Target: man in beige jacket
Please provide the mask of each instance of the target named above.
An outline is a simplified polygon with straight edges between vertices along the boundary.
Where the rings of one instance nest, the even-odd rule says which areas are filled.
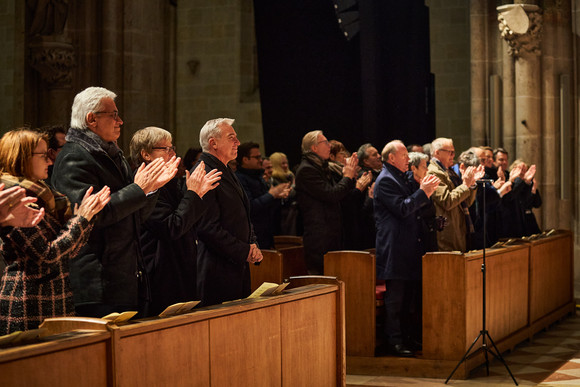
[[[431,145],[431,154],[432,158],[428,167],[428,175],[434,175],[438,177],[440,182],[435,192],[431,197],[436,207],[436,215],[446,217],[448,222],[444,230],[437,233],[439,251],[465,251],[469,248],[468,239],[473,230],[468,208],[475,200],[477,187],[475,181],[483,176],[483,168],[468,167],[460,178],[451,168],[454,163],[455,150],[452,139],[446,138],[436,138]]]

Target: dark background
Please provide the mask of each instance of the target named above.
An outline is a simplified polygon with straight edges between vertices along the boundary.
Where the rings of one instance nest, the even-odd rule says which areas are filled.
[[[351,9],[358,10],[360,33],[350,40],[346,39],[339,26],[334,6],[337,0],[294,0],[290,1],[254,0],[261,100],[265,146],[268,154],[279,150],[287,154],[292,166],[300,161],[300,146],[303,135],[311,130],[323,130],[327,138],[341,141],[352,152],[364,143],[370,142],[380,151],[389,140],[400,139],[406,144],[430,142],[435,137],[434,95],[434,81],[430,69],[429,40],[429,14],[423,0],[394,1],[390,0],[362,0]]]

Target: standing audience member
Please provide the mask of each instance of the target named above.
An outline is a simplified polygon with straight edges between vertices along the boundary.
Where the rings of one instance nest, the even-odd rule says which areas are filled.
[[[74,316],[75,312],[69,278],[69,260],[74,259],[87,240],[94,223],[91,219],[110,201],[110,189],[105,186],[98,193],[90,195],[94,188],[89,187],[84,194],[80,206],[75,206],[74,215],[67,197],[51,189],[42,181],[48,177],[48,166],[52,163],[49,157],[46,139],[40,133],[27,130],[17,130],[6,133],[0,141],[0,167],[2,184],[7,187],[23,187],[29,195],[35,198],[39,216],[30,224],[24,226],[19,218],[5,219],[2,223],[1,235],[3,242],[2,253],[7,264],[3,274],[0,286],[0,334],[7,334],[14,331],[34,329],[47,317]]]
[[[48,148],[47,155],[51,161],[51,165],[49,165],[48,176],[45,182],[50,186],[52,186],[51,181],[52,171],[53,165],[56,160],[58,154],[66,142],[66,135],[67,131],[65,127],[61,125],[54,125],[41,128],[41,130],[47,137],[48,144]]]
[[[303,239],[306,264],[310,274],[323,274],[323,257],[326,252],[342,249],[342,224],[340,203],[355,186],[357,158],[355,154],[347,160],[343,170],[343,176],[337,183],[332,179],[328,164],[331,146],[329,142],[320,130],[307,133],[302,139],[302,161],[296,173],[296,184],[297,198],[304,222],[304,232]]]
[[[180,302],[196,300],[197,272],[197,238],[195,226],[206,209],[202,199],[208,191],[218,186],[221,173],[214,169],[206,174],[205,166],[202,161],[193,172],[185,171],[185,188],[180,184],[181,180],[176,176],[165,185],[159,189],[159,196],[155,208],[142,227],[141,238],[144,266],[151,285],[151,300],[147,309],[149,315],[159,315],[167,306]],[[175,154],[175,149],[172,143],[172,135],[167,131],[157,127],[148,127],[135,132],[130,143],[131,157],[135,165],[148,164],[159,158],[167,163]]]
[[[198,230],[198,293],[203,305],[211,305],[247,297],[251,289],[249,263],[255,264],[262,261],[262,253],[257,245],[250,218],[250,204],[243,188],[232,170],[227,167],[228,163],[236,158],[240,143],[233,127],[234,119],[219,118],[207,121],[200,131],[200,142],[203,152],[199,161],[205,163],[206,172],[215,169],[223,173],[219,187],[207,193],[203,200],[207,208],[199,223]]]
[[[420,213],[422,208],[430,205],[430,197],[438,186],[440,180],[433,175],[423,178],[417,191],[410,185],[406,176],[409,160],[407,149],[401,141],[395,140],[387,143],[382,152],[384,166],[376,182],[374,194],[374,205],[377,230],[376,251],[376,266],[377,279],[385,280],[387,291],[385,295],[385,331],[390,352],[398,356],[414,356],[410,347],[413,342],[421,342],[421,329],[416,320],[412,323],[409,317],[412,311],[419,311],[422,273],[421,259],[425,251],[421,240],[422,224]]]
[[[342,178],[342,171],[346,162],[347,158],[349,157],[349,153],[343,143],[337,140],[331,140],[329,141],[331,148],[328,162],[328,166],[334,180],[339,182]]]
[[[238,166],[236,175],[242,186],[250,202],[250,217],[257,238],[258,246],[262,249],[274,249],[274,242],[275,220],[280,219],[275,214],[280,210],[281,200],[287,198],[291,188],[289,183],[284,183],[273,186],[269,188],[263,178],[262,157],[259,148],[259,144],[252,142],[242,143],[238,148],[237,160]]]
[[[437,176],[440,182],[432,198],[437,211],[437,215],[447,218],[449,224],[442,232],[438,233],[438,246],[441,251],[468,251],[468,236],[474,231],[469,212],[469,207],[475,201],[477,187],[475,181],[484,174],[483,166],[478,168],[476,177],[476,168],[468,167],[460,178],[451,168],[454,163],[455,150],[451,139],[445,138],[438,138],[432,142],[432,158],[428,167],[428,174]]]
[[[425,252],[429,252],[438,251],[437,238],[437,231],[443,230],[444,218],[436,216],[436,210],[434,205],[430,198],[430,203],[422,207],[419,211],[419,215],[422,221],[421,234],[420,238]],[[420,189],[420,185],[427,173],[427,165],[430,158],[423,153],[417,152],[412,152],[408,154],[409,160],[409,170],[406,175],[407,179],[412,190],[414,192]]]
[[[273,172],[273,168],[272,163],[269,157],[264,157],[262,161],[262,168],[264,172],[263,174],[263,178],[266,183],[267,187],[270,188],[275,184],[273,184],[274,182],[272,176]]]
[[[158,159],[146,166],[142,165],[133,176],[130,167],[117,143],[121,130],[122,121],[115,103],[116,94],[101,87],[89,87],[76,95],[72,106],[71,125],[66,137],[67,142],[58,155],[53,171],[52,181],[55,188],[64,194],[74,203],[80,203],[89,186],[99,190],[108,185],[111,191],[111,200],[98,216],[87,244],[79,253],[79,257],[71,262],[71,282],[77,314],[81,316],[98,317],[125,310],[138,310],[145,315],[144,307],[149,297],[149,288],[144,270],[140,242],[140,228],[155,206],[159,189],[176,175],[179,159],[173,159],[168,163]]]
[[[279,214],[279,220],[276,222],[275,235],[300,235],[299,230],[299,214],[298,205],[296,200],[295,177],[290,169],[287,156],[284,153],[276,152],[270,155],[270,160],[272,163],[272,185],[276,185],[280,184],[289,183],[292,188],[288,196],[282,203]]]
[[[359,161],[359,165],[361,168],[359,175],[365,172],[372,172],[372,181],[374,182],[378,176],[382,169],[382,165],[381,156],[378,152],[376,148],[369,143],[366,143],[359,147],[357,154]]]

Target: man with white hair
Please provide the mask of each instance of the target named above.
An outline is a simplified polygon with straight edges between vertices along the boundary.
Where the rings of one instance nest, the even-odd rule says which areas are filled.
[[[455,151],[452,139],[446,138],[437,138],[432,142],[431,151],[432,158],[428,167],[428,175],[434,175],[438,177],[440,182],[432,198],[436,208],[436,215],[447,218],[448,224],[443,231],[438,233],[438,246],[441,251],[466,251],[468,247],[468,238],[474,231],[469,212],[469,208],[476,199],[477,188],[476,180],[482,178],[485,172],[483,166],[475,167],[471,166],[465,169],[460,178],[453,170]]]
[[[430,205],[430,198],[440,181],[434,176],[422,177],[418,189],[409,183],[406,174],[408,170],[409,156],[405,145],[399,140],[393,140],[385,145],[382,152],[383,168],[376,181],[374,193],[374,207],[377,230],[376,239],[376,275],[378,280],[384,280],[386,284],[385,305],[385,335],[387,339],[388,349],[394,355],[406,357],[413,356],[412,346],[421,342],[421,319],[411,319],[411,311],[421,311],[421,302],[422,257],[426,251],[422,237],[422,223],[421,210]]]
[[[250,219],[250,203],[237,177],[227,165],[231,160],[235,160],[240,142],[233,127],[234,120],[227,118],[210,119],[200,130],[200,143],[203,152],[198,160],[205,163],[207,173],[215,168],[223,174],[219,186],[205,195],[203,200],[207,208],[198,225],[197,231],[199,240],[198,247],[198,293],[203,305],[211,305],[247,297],[251,290],[249,263],[258,264],[262,259]]]
[[[66,142],[56,159],[51,180],[56,190],[66,195],[72,203],[80,203],[90,185],[97,191],[108,185],[111,191],[111,200],[96,218],[88,243],[70,263],[70,275],[76,311],[79,316],[101,317],[113,312],[128,310],[139,310],[141,314],[148,314],[143,308],[149,296],[148,282],[144,272],[139,238],[141,225],[154,207],[157,199],[156,191],[175,176],[179,159],[173,158],[167,163],[160,159],[138,169],[134,176],[117,143],[123,123],[115,103],[116,94],[102,87],[89,87],[76,95],[72,106],[71,125],[66,137]]]

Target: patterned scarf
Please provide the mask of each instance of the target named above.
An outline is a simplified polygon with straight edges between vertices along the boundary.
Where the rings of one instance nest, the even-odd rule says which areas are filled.
[[[38,198],[37,202],[30,205],[31,207],[44,208],[46,212],[50,214],[62,224],[63,224],[73,216],[69,200],[66,196],[53,190],[42,181],[34,182],[24,178],[25,177],[17,177],[7,174],[2,174],[0,177],[0,182],[5,184],[5,188],[9,188],[17,185],[26,189],[26,195]]]

